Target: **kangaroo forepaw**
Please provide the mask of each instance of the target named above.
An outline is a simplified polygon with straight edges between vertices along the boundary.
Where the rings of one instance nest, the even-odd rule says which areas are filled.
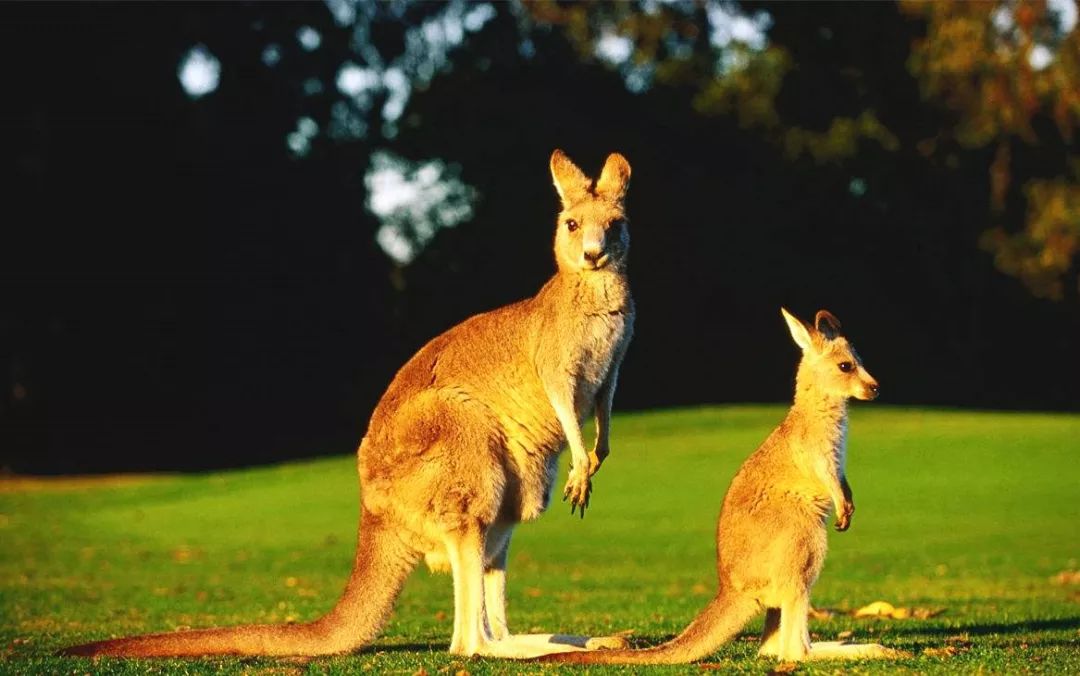
[[[591,480],[586,470],[580,470],[573,468],[570,472],[564,492],[563,501],[570,500],[572,514],[579,509],[581,518],[585,516],[585,511],[588,506],[592,488],[591,484]]]
[[[592,451],[588,454],[589,468],[588,474],[590,478],[595,475],[599,470],[602,464],[608,455],[610,451],[606,449],[598,449]]]
[[[851,502],[845,502],[842,506],[838,513],[835,525],[835,529],[841,532],[845,531],[850,527],[852,516],[855,510],[855,505]]]

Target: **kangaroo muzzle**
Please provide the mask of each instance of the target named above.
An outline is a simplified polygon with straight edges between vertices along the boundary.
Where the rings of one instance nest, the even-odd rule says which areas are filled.
[[[583,235],[582,244],[582,256],[586,267],[598,268],[603,266],[607,261],[608,257],[605,253],[605,234],[602,228],[588,228]]]

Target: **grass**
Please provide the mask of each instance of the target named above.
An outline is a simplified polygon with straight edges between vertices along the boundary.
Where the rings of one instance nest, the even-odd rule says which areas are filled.
[[[91,481],[0,483],[0,673],[286,672],[540,672],[536,665],[448,656],[452,603],[450,578],[420,570],[413,575],[383,636],[360,654],[312,661],[216,659],[143,663],[53,657],[53,650],[68,644],[130,633],[199,626],[314,619],[334,603],[350,567],[358,505],[352,457],[220,473]],[[1060,571],[1080,569],[1080,416],[911,410],[870,405],[854,408],[848,466],[858,508],[850,532],[831,535],[831,552],[812,598],[816,607],[846,611],[880,599],[901,606],[945,609],[932,619],[856,619],[842,612],[810,623],[813,634],[827,640],[849,630],[856,641],[878,641],[913,653],[899,662],[799,665],[799,673],[849,671],[1080,673],[1080,587],[1052,580]],[[542,520],[519,529],[511,549],[509,612],[512,630],[603,634],[632,628],[640,643],[654,643],[678,632],[714,591],[714,522],[724,490],[740,462],[783,415],[780,406],[733,406],[621,415],[614,424],[614,453],[596,480],[593,505],[583,522],[557,502]],[[759,619],[710,659],[710,666],[737,672],[766,673],[776,664],[754,657]]]

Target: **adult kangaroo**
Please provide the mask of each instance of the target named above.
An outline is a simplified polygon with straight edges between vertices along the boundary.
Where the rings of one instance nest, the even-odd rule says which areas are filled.
[[[515,525],[536,518],[547,508],[561,450],[568,445],[573,459],[564,494],[583,515],[590,499],[592,477],[609,452],[610,413],[619,367],[632,334],[634,307],[627,278],[629,233],[623,205],[631,170],[624,156],[611,153],[594,183],[559,150],[550,158],[550,169],[561,203],[554,243],[557,272],[533,297],[468,319],[429,342],[401,368],[376,407],[358,451],[361,514],[355,564],[341,599],[325,616],[306,624],[252,625],[121,638],[67,648],[66,654],[144,657],[223,655],[317,655],[351,652],[372,641],[381,630],[406,579],[422,556],[432,568],[452,571],[455,609],[451,654],[525,657],[625,644],[621,639],[576,637],[553,634],[513,635],[507,629],[504,594],[508,544]],[[579,426],[594,410],[597,427],[595,447],[587,454]]]

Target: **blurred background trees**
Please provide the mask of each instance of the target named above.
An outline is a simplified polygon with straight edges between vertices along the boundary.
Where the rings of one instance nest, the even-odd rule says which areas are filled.
[[[776,314],[780,303],[807,314],[826,305],[844,320],[893,403],[1075,409],[1080,402],[1079,355],[1080,166],[1075,136],[1080,114],[1080,42],[1075,1],[963,3],[586,2],[423,3],[329,0],[324,4],[105,6],[3,6],[0,26],[10,94],[2,104],[12,143],[0,311],[0,356],[7,369],[0,462],[20,471],[64,471],[226,465],[348,450],[361,438],[371,407],[396,370],[424,341],[467,316],[533,293],[551,271],[550,242],[555,205],[545,161],[560,146],[589,169],[617,148],[631,160],[632,273],[641,319],[616,404],[635,408],[723,401],[781,400],[788,396],[792,355]]]

